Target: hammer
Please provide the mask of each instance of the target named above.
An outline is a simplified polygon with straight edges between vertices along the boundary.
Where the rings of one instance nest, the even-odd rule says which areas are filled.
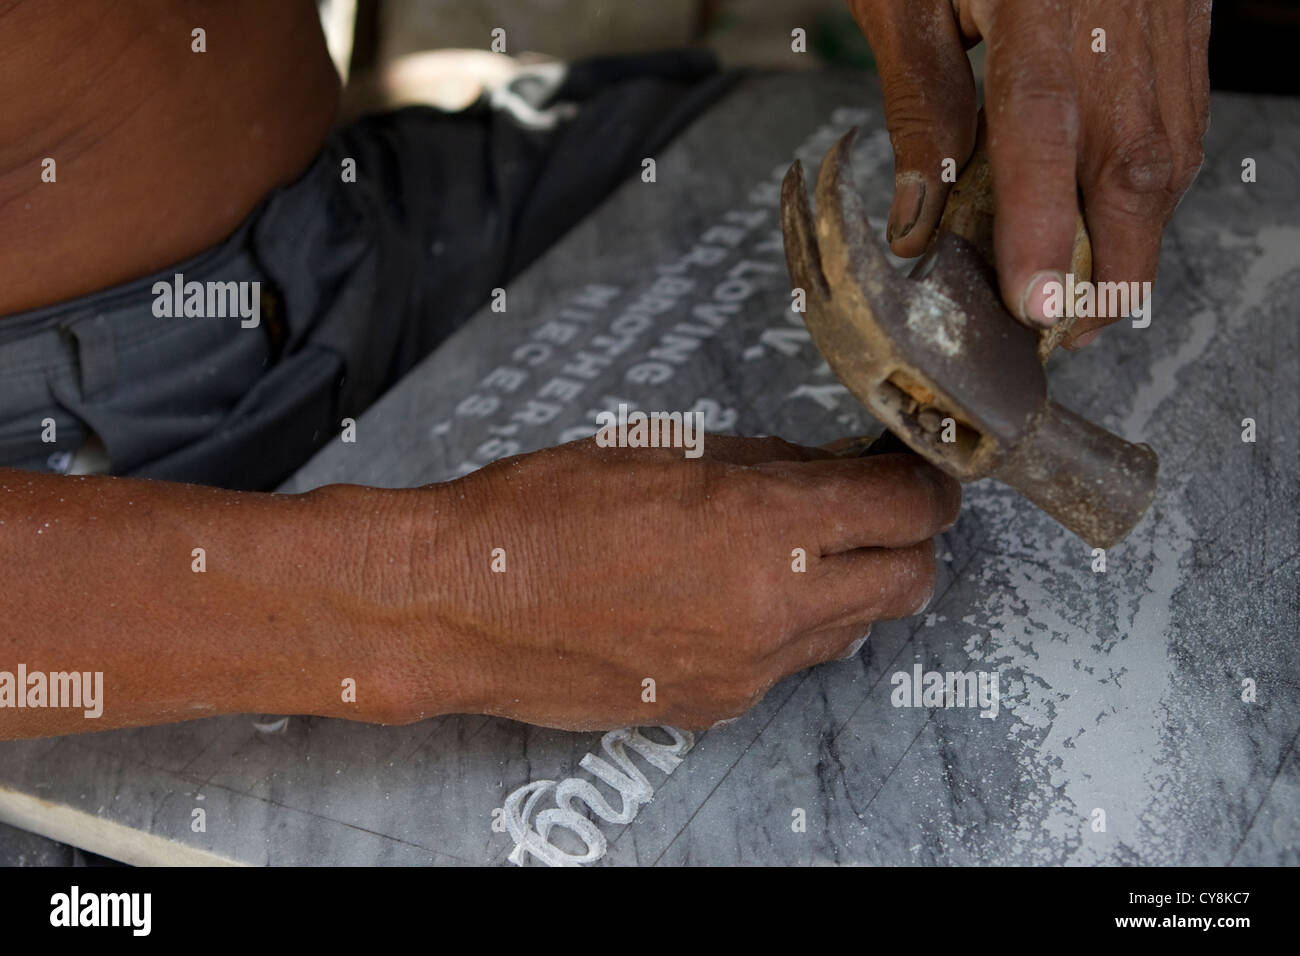
[[[1005,308],[998,292],[993,255],[993,192],[983,123],[971,158],[951,190],[935,238],[908,276],[895,269],[869,224],[852,180],[851,151],[857,130],[851,130],[827,153],[818,176],[814,220],[801,162],[796,161],[783,180],[782,219],[787,265],[793,287],[804,292],[806,326],[831,369],[868,411],[917,454],[962,482],[991,477],[1011,486],[1093,547],[1108,548],[1124,539],[1148,509],[1155,492],[1158,458],[1148,445],[1130,443],[1048,399],[1044,361],[1069,330],[1068,318],[1040,333],[1023,326]],[[1078,280],[1091,278],[1091,247],[1081,216],[1077,221],[1071,269]]]

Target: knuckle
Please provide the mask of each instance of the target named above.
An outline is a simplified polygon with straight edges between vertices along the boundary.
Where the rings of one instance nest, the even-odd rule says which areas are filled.
[[[1017,65],[1013,63],[1010,68],[1003,67],[994,71],[994,76],[1001,86],[1002,101],[998,107],[1000,113],[1012,108],[1032,113],[1033,120],[1040,116],[1054,117],[1056,121],[1050,125],[1058,129],[1069,129],[1072,114],[1076,114],[1074,89],[1065,76],[1057,71],[1048,71],[1040,67]]]
[[[1014,39],[1008,39],[1004,34],[998,56],[990,53],[988,82],[991,94],[990,135],[995,137],[1000,127],[1009,126],[1015,129],[1015,138],[1027,138],[1030,143],[1073,148],[1079,129],[1079,110],[1075,89],[1067,74],[1043,64],[1025,64],[1015,54]]]
[[[1039,177],[1045,177],[1048,184],[1063,181],[1075,174],[1077,163],[1078,120],[1073,112],[1064,113],[1060,110],[1036,110],[1017,104],[1011,107],[1016,115],[1014,122],[1000,121],[997,129],[990,125],[989,148],[996,183],[1003,182],[1022,189],[1034,185]]]
[[[1111,180],[1121,189],[1134,195],[1163,197],[1172,192],[1175,173],[1175,153],[1168,137],[1160,129],[1145,129],[1122,137],[1114,146],[1107,164]]]
[[[743,684],[735,681],[718,685],[714,690],[708,707],[711,718],[715,721],[734,718],[744,713],[747,709],[746,703],[748,696]]]
[[[767,436],[757,440],[765,455],[774,460],[790,458],[798,460],[807,460],[810,456],[810,452],[805,448],[780,437],[776,436]]]
[[[744,702],[744,712],[748,711],[761,702],[776,681],[770,677],[765,677],[752,687]]]
[[[723,713],[723,719],[738,717],[747,712],[761,700],[770,684],[766,677],[756,673],[746,678],[732,682],[719,697],[719,706]]]
[[[726,717],[731,718],[738,717],[748,712],[756,701],[753,693],[740,693],[729,698],[725,707]]]
[[[1059,89],[1021,89],[1008,92],[996,109],[997,114],[1010,113],[1014,115],[1014,124],[998,123],[998,129],[990,128],[990,150],[994,153],[1004,153],[1008,147],[1027,160],[1039,159],[1040,153],[1054,159],[1058,154],[1062,161],[1073,160],[1078,136],[1078,115],[1070,92]]]
[[[894,74],[884,91],[886,104],[886,126],[895,150],[918,143],[929,144],[938,125],[935,121],[943,118],[945,107],[933,94],[932,90],[913,73]]]

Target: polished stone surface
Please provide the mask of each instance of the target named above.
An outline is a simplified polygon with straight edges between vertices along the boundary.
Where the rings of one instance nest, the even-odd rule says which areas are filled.
[[[608,843],[603,863],[975,863],[1252,864],[1300,862],[1300,717],[1297,609],[1300,382],[1300,110],[1290,101],[1217,96],[1202,174],[1168,228],[1150,328],[1113,327],[1091,348],[1052,360],[1051,386],[1058,401],[1161,454],[1161,485],[1151,513],[1095,574],[1088,548],[1004,487],[969,485],[961,521],[940,540],[940,584],[930,608],[914,619],[878,625],[858,657],[788,678],[742,720],[702,735],[670,774],[641,761],[655,795],[626,826],[595,820]],[[861,125],[856,172],[873,221],[883,223],[892,183],[891,156],[872,79],[806,74],[751,79],[657,159],[657,183],[631,182],[508,289],[508,313],[483,312],[361,419],[356,445],[330,445],[287,485],[292,492],[339,480],[400,487],[450,478],[505,453],[545,446],[594,428],[594,413],[621,400],[644,409],[700,408],[714,431],[775,434],[809,444],[870,430],[871,422],[826,370],[790,308],[776,205],[780,177],[796,153],[814,165],[846,125]],[[0,817],[132,862],[221,859],[257,864],[503,863],[515,842],[491,823],[510,792],[531,781],[593,778],[577,764],[600,747],[600,735],[559,733],[481,717],[448,717],[398,729],[295,716],[281,733],[257,731],[249,717],[0,745]],[[970,708],[892,706],[893,674],[921,670],[996,672],[1002,705],[991,719]],[[721,264],[685,268],[692,289],[647,328],[635,329],[625,310],[700,241],[727,247]],[[679,329],[697,304],[731,296],[743,300],[707,338]],[[515,391],[501,387],[498,366],[527,372]],[[582,844],[558,827],[550,839],[571,853]],[[557,376],[580,385],[577,397],[558,400]],[[1258,183],[1240,181],[1242,158],[1257,160]],[[1240,440],[1246,417],[1257,421],[1257,442]],[[206,831],[193,832],[194,809],[205,809]],[[532,812],[555,806],[551,790]]]

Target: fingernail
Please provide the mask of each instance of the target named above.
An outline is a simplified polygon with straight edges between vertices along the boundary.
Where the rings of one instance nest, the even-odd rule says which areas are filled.
[[[887,242],[892,242],[908,235],[917,222],[924,203],[926,192],[926,184],[923,176],[917,171],[901,173],[896,176],[896,195],[891,211],[886,233]]]
[[[1044,327],[1052,327],[1060,317],[1064,283],[1064,276],[1057,271],[1045,270],[1033,274],[1020,300],[1019,313],[1022,319]]]
[[[1100,329],[1095,329],[1076,338],[1072,343],[1072,348],[1079,349],[1091,344],[1099,335]]]
[[[869,634],[863,636],[852,643],[840,661],[847,661],[855,659],[861,650],[868,638]]]

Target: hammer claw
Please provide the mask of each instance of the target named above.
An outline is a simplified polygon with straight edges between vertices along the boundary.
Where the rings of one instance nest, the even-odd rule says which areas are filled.
[[[853,180],[851,156],[858,129],[852,128],[834,145],[823,160],[816,187],[817,215],[816,226],[828,278],[833,289],[850,284],[878,298],[886,288],[898,282],[900,278],[887,258],[884,248],[872,229]]]
[[[783,179],[781,211],[788,267],[794,287],[804,290],[807,297],[823,302],[829,297],[829,290],[822,266],[815,225],[809,203],[802,163],[796,160]]]
[[[1127,442],[1050,402],[1041,356],[1046,354],[1036,334],[1016,321],[1001,303],[991,262],[991,180],[984,157],[974,157],[951,194],[939,234],[909,279],[896,270],[868,221],[852,175],[851,156],[856,130],[849,130],[825,156],[816,183],[816,216],[811,208],[801,163],[793,164],[782,187],[782,218],[790,280],[806,291],[805,325],[833,371],[863,405],[911,448],[934,465],[965,482],[991,476],[1011,485],[1093,546],[1110,547],[1129,532],[1149,506],[1154,493],[1158,463],[1152,449]],[[1087,251],[1086,230],[1075,246]]]

